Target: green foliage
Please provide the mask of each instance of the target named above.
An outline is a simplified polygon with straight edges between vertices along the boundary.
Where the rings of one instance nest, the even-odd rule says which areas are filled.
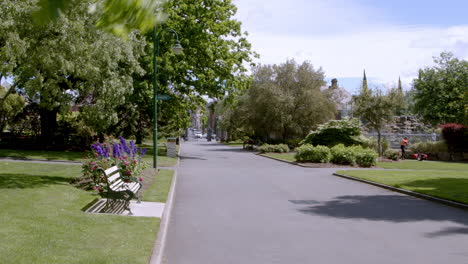
[[[355,149],[355,161],[358,166],[363,167],[370,167],[376,165],[376,162],[378,155],[376,151],[369,149]]]
[[[339,145],[336,145],[330,149],[332,157],[331,158],[331,162],[336,164],[349,165],[353,165],[355,162],[355,149],[352,147],[346,147],[342,144],[337,144]]]
[[[0,6],[0,57],[2,61],[1,76],[10,76],[14,81],[16,86],[24,92],[26,98],[33,104],[38,104],[41,115],[43,137],[55,132],[56,124],[56,114],[66,112],[74,105],[80,105],[81,117],[85,125],[90,127],[96,132],[103,132],[118,121],[115,109],[120,105],[125,104],[125,97],[132,93],[132,75],[138,75],[143,73],[137,59],[142,54],[144,42],[139,34],[135,33],[131,34],[126,41],[97,29],[93,26],[97,18],[88,12],[89,1],[77,2],[72,11],[66,8],[56,22],[45,25],[39,25],[33,22],[32,15],[36,9],[34,0],[24,1],[7,1]]]
[[[335,114],[335,105],[319,88],[324,85],[324,73],[319,69],[315,69],[308,61],[298,65],[293,59],[279,65],[260,65],[253,68],[251,87],[241,96],[237,100],[236,104],[232,105],[234,115],[223,115],[222,119],[234,118],[240,127],[265,141],[271,141],[280,140],[284,142],[288,139],[304,137],[313,127],[330,119]]]
[[[419,152],[427,154],[433,154],[441,152],[448,152],[448,148],[447,144],[443,141],[438,141],[434,142],[429,141],[425,142],[420,142],[413,144],[410,145],[409,149],[413,152]]]
[[[336,120],[332,120],[326,123],[319,126],[316,130],[309,133],[305,139],[300,143],[303,144],[322,145],[332,147],[338,144],[343,144],[347,146],[355,145],[360,143],[357,137],[360,135],[360,124],[359,120],[355,118],[350,119]]]
[[[384,151],[383,156],[386,158],[393,160],[398,160],[401,154],[399,152],[392,149],[386,149],[388,150]]]
[[[307,161],[319,163],[326,163],[330,161],[331,157],[331,153],[329,148],[325,146],[314,146],[309,144],[305,144],[295,149],[296,150],[295,159],[298,161]]]
[[[264,144],[258,148],[258,151],[262,153],[267,153],[271,152],[280,153],[286,153],[290,151],[288,145],[284,144],[272,145],[268,144]]]
[[[13,124],[15,118],[25,106],[25,102],[22,96],[21,96],[17,94],[10,94],[0,106],[0,133],[4,131],[3,130],[7,125],[12,124]],[[6,90],[4,87],[0,86],[0,98],[1,98],[6,95]]]
[[[360,146],[345,147],[342,143],[331,148],[331,162],[337,164],[348,165],[352,165],[356,164],[361,167],[368,167],[372,166],[376,164],[376,159],[378,156],[377,152],[371,149],[367,149]]]
[[[368,137],[362,136],[359,138],[362,147],[372,149],[376,151],[377,153],[379,150],[378,141],[376,138],[372,137],[366,138]],[[388,150],[389,146],[389,142],[384,138],[381,139],[381,144],[382,152],[384,152]]]
[[[434,125],[450,122],[464,124],[468,124],[468,89],[468,61],[456,59],[452,53],[442,52],[438,58],[434,58],[436,66],[424,68],[419,70],[418,78],[413,80],[415,107],[415,111],[427,121]]]
[[[392,89],[386,94],[379,90],[374,91],[365,89],[362,89],[360,95],[353,97],[354,109],[354,114],[362,119],[366,122],[366,126],[376,130],[378,135],[378,152],[380,156],[383,152],[381,138],[381,131],[385,124],[392,120],[396,109],[397,109],[401,103],[401,93],[396,89]]]
[[[124,38],[134,29],[138,29],[143,32],[147,32],[153,28],[157,22],[161,22],[165,20],[166,16],[160,12],[155,14],[160,7],[162,0],[106,0],[95,3],[89,3],[89,11],[93,13],[98,13],[99,17],[96,23],[97,26]],[[66,13],[77,6],[76,1],[70,0],[38,0],[39,9],[34,14],[35,21],[41,24],[46,24],[58,20],[61,14]]]

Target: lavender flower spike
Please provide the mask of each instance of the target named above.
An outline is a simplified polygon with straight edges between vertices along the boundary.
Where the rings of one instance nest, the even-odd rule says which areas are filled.
[[[129,155],[131,155],[131,153],[130,149],[129,149],[127,144],[125,138],[124,139],[121,135],[120,137],[120,144],[122,149]]]

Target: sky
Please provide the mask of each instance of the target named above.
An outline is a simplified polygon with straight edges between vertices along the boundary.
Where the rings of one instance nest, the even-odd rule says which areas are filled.
[[[252,47],[261,57],[254,62],[264,64],[279,64],[294,58],[298,64],[308,60],[316,68],[322,67],[328,81],[333,78],[338,78],[338,84],[354,94],[358,91],[364,69],[371,86],[383,88],[395,86],[400,76],[405,90],[410,89],[412,81],[420,68],[433,66],[433,57],[444,51],[451,51],[457,58],[468,59],[468,0],[287,0],[232,0],[238,9],[235,18],[242,22],[242,30],[248,32],[248,40],[252,43]]]

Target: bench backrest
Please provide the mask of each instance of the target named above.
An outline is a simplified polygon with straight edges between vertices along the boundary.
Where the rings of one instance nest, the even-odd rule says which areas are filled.
[[[107,184],[109,190],[115,191],[119,189],[124,183],[121,178],[119,170],[117,166],[114,166],[104,171],[105,175],[107,179]]]

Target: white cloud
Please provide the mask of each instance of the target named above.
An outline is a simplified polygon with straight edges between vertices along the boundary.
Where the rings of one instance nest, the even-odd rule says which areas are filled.
[[[399,76],[407,87],[417,75],[418,69],[432,65],[432,56],[437,56],[443,51],[453,51],[458,58],[468,59],[468,25],[463,25],[448,27],[397,26],[387,23],[378,16],[386,17],[380,10],[372,10],[366,7],[351,5],[349,1],[308,1],[304,0],[282,1],[278,0],[268,1],[256,1],[234,0],[239,9],[238,19],[243,22],[243,29],[249,32],[248,39],[252,42],[253,48],[262,57],[257,61],[264,64],[281,63],[290,57],[299,62],[306,60],[310,61],[315,67],[322,67],[328,77],[344,78],[349,77],[361,77],[364,68],[369,78],[380,83],[387,84],[396,83]],[[263,7],[262,3],[269,3]]]

